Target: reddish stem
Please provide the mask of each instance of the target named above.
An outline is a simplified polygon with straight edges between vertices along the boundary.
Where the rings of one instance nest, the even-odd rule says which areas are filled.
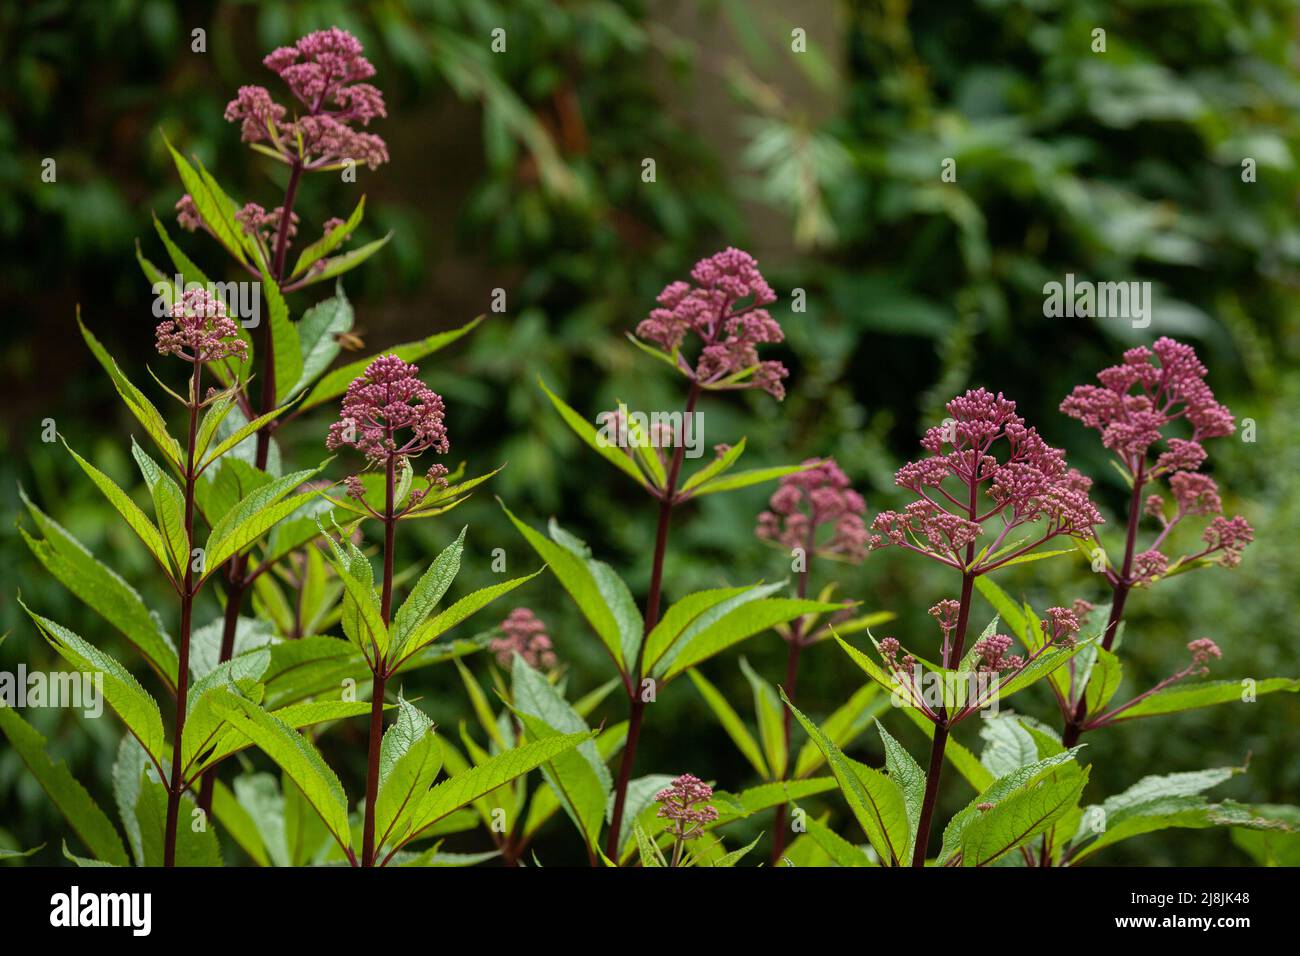
[[[676,491],[685,452],[684,442],[679,441],[676,445],[663,492],[661,496],[651,577],[644,619],[643,639],[638,649],[637,658],[628,674],[629,680],[626,687],[630,701],[628,733],[621,760],[607,840],[606,855],[617,863],[620,848],[619,840],[626,800],[646,704],[641,698],[641,678],[645,640],[659,620],[662,590],[662,578],[672,509],[676,503]],[[689,390],[682,423],[692,415],[701,390],[700,383],[693,381]]]
[[[386,665],[376,646],[374,663],[368,751],[368,765],[363,832],[362,867],[375,866],[375,808],[379,778],[379,765],[382,746],[384,693],[387,679]],[[394,562],[394,542],[396,522],[394,517],[395,473],[396,456],[390,454],[387,459],[385,477],[385,542],[381,610],[382,619],[386,627],[390,624]]]
[[[175,866],[176,834],[181,796],[184,790],[181,764],[189,678],[189,659],[193,601],[195,590],[193,579],[193,533],[196,472],[194,459],[200,402],[201,362],[195,359],[191,379],[187,456],[184,495],[184,531],[189,553],[184,556],[185,564],[181,600],[175,728],[165,827],[164,867]]]
[[[788,648],[786,675],[783,687],[789,701],[793,703],[796,697],[799,657],[804,644],[804,620],[801,616],[792,624]],[[775,809],[771,864],[777,865],[784,854],[787,839],[786,828],[789,804],[784,802]],[[800,574],[797,590],[798,597],[802,600],[806,598],[814,549],[816,524],[809,515],[809,524],[804,551],[804,566]],[[788,779],[793,769],[791,747],[792,723],[792,710],[787,706],[783,711],[783,735],[786,764],[783,778]]]
[[[1113,584],[1111,607],[1102,642],[1102,649],[1109,651],[1113,645],[1132,584],[1131,576],[1138,526],[1140,521],[1146,461],[1144,457],[1135,472],[1127,524],[1125,552],[1120,574]],[[1079,689],[1075,710],[1067,720],[1062,735],[1062,743],[1067,748],[1073,747],[1086,729],[1087,715],[1086,686]]]

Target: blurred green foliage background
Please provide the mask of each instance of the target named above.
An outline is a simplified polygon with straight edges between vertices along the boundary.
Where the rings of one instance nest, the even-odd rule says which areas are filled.
[[[172,617],[141,550],[57,445],[39,439],[44,419],[119,481],[131,483],[127,417],[74,330],[75,306],[138,383],[154,360],[150,288],[133,263],[134,243],[161,262],[150,213],[169,221],[179,189],[159,132],[200,157],[237,199],[278,204],[279,171],[244,147],[220,114],[240,83],[270,83],[260,56],[310,30],[339,24],[362,38],[388,101],[391,163],[351,184],[311,178],[298,205],[309,234],[368,194],[367,240],[393,228],[396,240],[346,280],[368,351],[465,323],[505,288],[509,310],[424,365],[425,378],[447,398],[454,459],[477,471],[508,462],[487,493],[402,542],[412,563],[471,525],[461,587],[488,584],[491,549],[505,548],[514,573],[536,562],[492,500],[495,493],[535,527],[554,514],[645,593],[654,516],[650,501],[573,439],[533,383],[537,374],[590,417],[622,400],[644,410],[677,408],[683,384],[625,342],[661,287],[725,244],[752,250],[780,295],[790,396],[780,406],[762,394],[705,400],[707,443],[748,441],[750,466],[834,454],[877,510],[901,504],[891,475],[949,396],[974,384],[1003,391],[1097,483],[1097,496],[1112,519],[1126,494],[1091,435],[1056,411],[1060,398],[1131,345],[1168,333],[1196,343],[1220,398],[1256,425],[1256,442],[1220,439],[1210,449],[1227,510],[1247,514],[1258,534],[1240,569],[1182,576],[1130,601],[1125,692],[1137,692],[1183,664],[1188,639],[1210,635],[1225,649],[1218,676],[1300,675],[1295,544],[1300,527],[1299,94],[1296,4],[1266,0],[980,0],[952,5],[883,0],[661,2],[444,0],[370,3],[26,0],[0,3],[0,309],[5,335],[0,374],[0,668],[57,666],[13,600],[16,595],[94,641],[107,630],[38,567],[17,534],[19,485]],[[1282,696],[1123,726],[1089,737],[1093,802],[1151,773],[1251,763],[1222,793],[1251,802],[1300,802],[1300,698]],[[787,575],[786,557],[754,540],[753,523],[771,487],[711,498],[680,512],[667,568],[666,594]],[[694,772],[732,790],[755,781],[685,680],[651,707],[636,772]],[[887,550],[860,567],[818,565],[814,587],[838,578],[843,594],[899,616],[885,631],[921,649],[938,640],[925,608],[954,589],[951,577],[906,554]],[[1150,280],[1155,289],[1153,324],[1042,317],[1043,284],[1070,274],[1094,280]],[[59,710],[26,714],[104,803],[118,727]],[[597,641],[548,577],[519,596],[546,620],[579,694],[611,676]],[[0,748],[0,841],[28,848],[65,830],[13,753]],[[1104,862],[1184,865],[1246,862],[1225,833],[1168,830],[1109,850]],[[1000,583],[1041,606],[1103,596],[1082,561],[1060,558],[1010,570]],[[805,656],[799,700],[812,716],[824,716],[861,682],[836,648],[821,645]],[[449,733],[469,712],[457,675],[443,667],[408,689]],[[359,726],[328,736],[325,752],[355,792],[365,749]],[[319,461],[328,415],[312,416],[281,433],[295,462]],[[729,653],[704,668],[746,714],[749,689]],[[769,633],[742,650],[769,680],[780,680],[785,647]],[[577,862],[578,842],[558,819],[537,847],[542,862]],[[207,270],[222,263],[215,246],[185,235],[184,248]],[[917,753],[922,737],[906,721],[890,728]],[[954,774],[941,817],[967,799]],[[1051,720],[1045,690],[1021,707]],[[506,28],[507,53],[489,51],[493,28]],[[191,52],[192,29],[206,29],[206,53]],[[957,182],[940,181],[943,159],[956,160]],[[878,763],[877,743],[866,740],[854,754]],[[41,182],[44,158],[57,161],[57,182]],[[806,312],[790,311],[792,290],[805,290]],[[794,29],[806,31],[806,53],[791,50]],[[641,181],[643,159],[655,159],[655,182]],[[626,716],[611,697],[607,720]]]

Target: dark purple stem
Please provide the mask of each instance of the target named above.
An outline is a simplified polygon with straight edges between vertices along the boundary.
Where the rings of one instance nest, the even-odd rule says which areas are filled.
[[[644,620],[643,639],[638,649],[637,658],[629,672],[627,686],[630,702],[628,731],[618,775],[605,855],[617,863],[620,849],[619,839],[628,788],[634,764],[646,703],[642,698],[641,681],[645,640],[659,620],[662,589],[662,580],[672,509],[676,503],[676,491],[685,452],[684,442],[677,442],[660,502],[652,570]],[[683,420],[693,414],[701,389],[698,382],[693,381],[689,390]]]
[[[1111,607],[1101,647],[1109,652],[1114,643],[1132,585],[1131,573],[1142,506],[1142,490],[1145,483],[1145,457],[1140,463],[1135,473],[1127,524],[1125,552],[1121,572],[1113,583]],[[1087,716],[1086,687],[1079,689],[1074,712],[1067,720],[1062,736],[1062,743],[1067,748],[1073,747],[1087,727]]]
[[[173,752],[168,794],[165,830],[164,867],[174,867],[180,801],[184,788],[181,765],[188,690],[190,639],[192,627],[192,609],[195,592],[193,577],[193,536],[196,471],[194,457],[200,405],[201,362],[196,357],[191,377],[187,455],[184,495],[184,523],[185,539],[190,552],[184,556],[185,565],[181,596],[175,729],[173,741]]]
[[[376,646],[373,674],[372,701],[369,730],[368,765],[363,832],[362,867],[375,866],[375,808],[379,778],[379,766],[382,744],[384,696],[387,676],[386,663],[381,657]],[[387,459],[385,477],[385,542],[381,610],[384,626],[389,626],[391,614],[394,556],[393,552],[396,522],[394,511],[396,456],[390,454]]]

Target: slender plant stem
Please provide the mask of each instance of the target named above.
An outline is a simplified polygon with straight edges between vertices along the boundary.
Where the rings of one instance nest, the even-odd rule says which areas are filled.
[[[185,563],[181,599],[175,729],[165,828],[164,867],[174,867],[180,802],[183,790],[182,767],[183,738],[187,707],[189,659],[193,601],[195,594],[193,575],[193,534],[196,473],[194,457],[200,405],[201,362],[195,360],[191,377],[188,437],[184,495],[184,533],[188,552],[184,557]]]
[[[247,576],[248,554],[239,554],[232,559],[227,576],[226,603],[219,663],[226,663],[233,656],[239,616],[249,584]],[[277,282],[282,281],[288,244],[288,230],[303,168],[300,160],[295,160],[290,169],[290,175],[282,207],[284,211],[278,228],[272,265],[273,275]],[[264,323],[259,351],[263,361],[263,385],[258,416],[273,410],[275,401],[274,341],[269,320]],[[272,426],[268,424],[257,431],[255,465],[265,471],[269,457]],[[209,770],[203,775],[198,804],[206,813],[210,812],[215,789],[216,770]]]
[[[931,825],[939,788],[949,730],[948,714],[945,707],[941,705],[938,710],[938,720],[935,725],[926,783],[912,860],[912,867],[924,867]],[[966,571],[963,576],[955,641],[943,666],[952,667],[961,660],[968,623],[973,591],[974,575]],[[974,560],[972,554],[968,560]]]
[[[1145,482],[1145,459],[1140,463],[1135,474],[1127,522],[1125,551],[1121,570],[1112,587],[1111,608],[1102,640],[1102,649],[1109,651],[1114,643],[1132,585],[1131,576],[1142,506],[1142,492]],[[1073,747],[1084,732],[1087,718],[1086,687],[1080,689],[1074,712],[1067,720],[1062,735],[1062,743],[1067,748]]]
[[[641,684],[645,639],[658,622],[662,595],[662,581],[672,509],[676,503],[677,486],[685,452],[685,442],[677,441],[660,501],[652,569],[644,620],[643,638],[638,649],[636,661],[629,671],[629,680],[626,687],[630,703],[628,732],[622,755],[614,796],[614,802],[607,840],[606,855],[617,863],[620,848],[619,840],[627,794],[635,759],[646,703],[642,698]],[[683,427],[693,413],[701,391],[700,383],[692,381],[683,415]]]
[[[272,274],[278,283],[283,277],[284,267],[288,244],[288,232],[297,191],[302,172],[301,159],[295,159],[291,166],[283,207],[283,213],[278,227],[272,265]],[[277,385],[275,373],[273,332],[270,320],[263,323],[262,342],[260,349],[265,358],[262,371],[262,387],[260,403],[260,414],[265,414],[275,408]],[[259,469],[265,469],[269,454],[270,439],[273,428],[270,424],[258,430],[256,464]]]
[[[387,676],[386,662],[379,656],[377,647],[373,675],[372,698],[369,732],[367,783],[364,814],[362,867],[375,866],[375,808],[379,778],[379,765],[382,746],[384,696]],[[396,456],[390,454],[387,459],[385,477],[385,541],[381,609],[384,626],[388,626],[391,619],[395,529],[397,522],[394,515],[395,479]]]
[[[786,675],[783,689],[792,704],[796,698],[799,659],[804,643],[803,617],[799,617],[792,625],[788,646]],[[784,854],[787,838],[788,803],[782,803],[775,809],[771,865],[778,865]],[[798,580],[797,594],[800,600],[806,599],[814,550],[816,526],[810,517],[808,531],[804,549],[804,564]],[[787,706],[783,711],[783,744],[786,761],[784,779],[788,779],[793,771],[791,746],[792,724],[792,711]]]

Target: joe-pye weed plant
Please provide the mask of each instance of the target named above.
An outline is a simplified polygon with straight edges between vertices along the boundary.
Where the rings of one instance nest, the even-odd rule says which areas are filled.
[[[420,654],[430,643],[523,578],[466,597],[430,619],[459,567],[460,539],[422,579],[394,620],[400,639],[395,649],[388,641],[393,529],[397,520],[436,515],[456,505],[482,478],[463,481],[434,465],[422,490],[411,490],[408,460],[415,452],[444,446],[441,400],[419,384],[406,361],[439,350],[477,324],[396,347],[393,354],[328,370],[354,320],[342,289],[291,322],[284,294],[341,274],[376,252],[386,238],[339,256],[329,256],[361,224],[363,202],[346,222],[334,219],[288,270],[285,257],[296,228],[291,208],[302,172],[341,170],[346,180],[358,161],[374,166],[388,157],[382,139],[352,128],[384,113],[381,94],[360,80],[374,73],[354,37],[335,29],[309,35],[265,61],[290,87],[306,112],[291,119],[261,88],[244,87],[226,111],[254,147],[289,166],[286,202],[271,215],[250,203],[239,209],[207,171],[170,151],[189,193],[177,204],[181,226],[210,234],[246,273],[255,275],[268,312],[235,324],[219,295],[234,284],[213,283],[154,221],[177,275],[169,279],[140,253],[137,259],[170,310],[157,332],[159,351],[181,356],[192,365],[187,397],[167,389],[187,410],[187,441],[182,445],[169,435],[164,417],[83,325],[83,335],[137,421],[160,450],[180,485],[135,444],[133,452],[154,503],[156,524],[102,472],[80,457],[76,459],[157,560],[180,597],[180,626],[175,642],[133,589],[28,499],[24,499],[43,539],[23,533],[41,563],[133,643],[177,701],[174,737],[168,749],[157,703],[122,665],[54,622],[31,612],[40,630],[75,668],[108,676],[106,697],[127,728],[115,773],[115,796],[134,859],[139,864],[220,862],[214,830],[207,827],[207,803],[230,837],[257,862],[308,862],[331,852],[318,841],[299,840],[290,848],[265,810],[268,796],[282,813],[315,812],[343,858],[372,865],[374,816],[397,801],[381,832],[391,843],[385,862],[421,830],[458,808],[426,794],[447,754],[433,742],[428,720],[399,698],[399,736],[367,779],[361,860],[353,853],[347,801],[337,779],[299,729],[372,711],[372,737],[382,731],[384,680],[399,668],[412,669],[476,650],[482,641]],[[355,379],[330,445],[352,444],[385,461],[379,511],[367,503],[364,479],[348,479],[350,497],[335,499],[306,483],[325,466],[285,474],[271,425],[341,395]],[[8,709],[0,718],[2,730],[98,862],[128,863],[115,827],[66,770],[43,754],[40,737]],[[324,517],[353,533],[359,518],[377,514],[385,525],[383,596],[374,593],[355,543],[334,544],[339,574],[328,578],[317,540]],[[282,783],[258,774],[237,778],[233,794],[210,773],[223,758],[256,742],[280,766]],[[196,632],[192,620],[201,584],[228,570],[225,614]],[[193,810],[193,826],[178,826],[181,800],[202,776],[206,799]],[[262,323],[261,399],[253,398],[254,347],[246,329]],[[349,699],[345,690],[364,674],[375,683],[372,705]],[[365,405],[375,388],[407,390],[408,413],[397,412],[398,399]],[[525,752],[509,765],[484,768],[478,781],[527,772]],[[257,589],[257,619],[239,616],[243,590]],[[406,799],[382,785],[389,770],[401,770]],[[323,633],[340,622],[354,649]],[[547,755],[577,742],[568,737],[533,751]],[[203,547],[197,547],[195,516],[211,528]],[[200,391],[205,370],[222,386],[205,395]],[[411,441],[392,445],[393,431],[413,427]],[[276,579],[298,591],[291,610]],[[204,635],[198,656],[191,654],[192,638]],[[449,767],[470,769],[447,755]]]

